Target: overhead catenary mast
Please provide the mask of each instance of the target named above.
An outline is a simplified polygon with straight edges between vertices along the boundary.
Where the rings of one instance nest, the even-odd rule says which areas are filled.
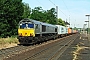
[[[57,18],[56,21],[58,25],[58,6],[56,6],[56,16]]]

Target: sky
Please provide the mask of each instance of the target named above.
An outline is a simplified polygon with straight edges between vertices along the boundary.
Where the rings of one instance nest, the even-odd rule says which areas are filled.
[[[40,6],[44,9],[42,10],[48,10],[52,8],[56,8],[57,5],[58,7],[58,18],[60,18],[65,21],[67,20],[67,22],[70,22],[70,27],[74,28],[72,27],[82,28],[84,24],[87,24],[89,23],[84,22],[88,20],[88,17],[84,15],[90,14],[90,0],[23,0],[23,2],[28,3],[31,9],[32,9],[36,7]],[[87,28],[88,26],[88,25],[85,27]]]

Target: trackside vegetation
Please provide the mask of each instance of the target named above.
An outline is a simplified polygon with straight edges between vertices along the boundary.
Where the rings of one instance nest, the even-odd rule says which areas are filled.
[[[19,43],[17,39],[18,38],[9,37],[7,38],[0,38],[0,45],[9,44],[14,43],[18,44]]]

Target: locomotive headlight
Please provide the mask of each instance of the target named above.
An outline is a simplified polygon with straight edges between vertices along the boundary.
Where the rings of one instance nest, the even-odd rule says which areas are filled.
[[[33,36],[33,33],[30,33],[30,36]]]
[[[27,35],[27,33],[24,34]]]
[[[19,33],[19,36],[22,36],[22,33]]]

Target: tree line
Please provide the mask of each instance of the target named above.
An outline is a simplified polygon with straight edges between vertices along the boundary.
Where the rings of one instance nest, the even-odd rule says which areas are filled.
[[[65,22],[60,18],[58,20],[56,17],[56,13],[55,8],[52,8],[48,10],[43,10],[43,8],[41,7],[36,7],[33,9],[30,8],[29,4],[21,2],[23,1],[21,0],[0,0],[0,37],[5,37],[10,36],[8,37],[17,35],[18,25],[19,21],[23,19],[23,18],[27,18],[34,19],[39,21],[48,23],[53,24],[59,24],[65,26]],[[57,20],[59,21],[57,23],[56,19]]]

